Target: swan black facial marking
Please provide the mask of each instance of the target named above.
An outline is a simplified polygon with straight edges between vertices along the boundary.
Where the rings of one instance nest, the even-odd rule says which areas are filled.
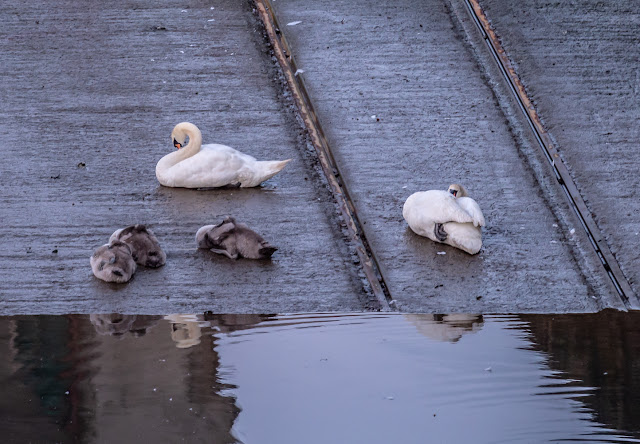
[[[446,240],[448,235],[444,229],[444,228],[443,224],[437,223],[436,222],[434,229],[434,234],[438,241],[443,242]]]
[[[175,148],[179,149],[182,148],[182,144],[180,143],[174,138],[173,143]]]
[[[455,198],[457,195],[457,193],[458,191],[454,189],[450,189],[449,191]]]

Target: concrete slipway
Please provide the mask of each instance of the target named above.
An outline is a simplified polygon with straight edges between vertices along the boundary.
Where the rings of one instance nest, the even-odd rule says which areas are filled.
[[[63,0],[51,2],[8,2],[2,9],[0,88],[0,130],[2,161],[0,168],[0,204],[3,213],[0,228],[0,311],[5,314],[28,313],[110,312],[143,313],[198,312],[260,312],[358,310],[369,307],[358,272],[332,217],[335,212],[332,197],[314,168],[299,125],[282,90],[257,19],[248,3],[232,1],[131,1],[81,4]],[[174,124],[186,120],[200,125],[205,141],[225,143],[260,158],[294,159],[281,174],[266,183],[262,189],[198,191],[160,187],[155,177],[155,163],[173,148],[169,136]],[[147,223],[152,227],[168,254],[167,265],[159,270],[139,269],[130,284],[116,287],[93,278],[88,261],[93,249],[106,242],[114,229],[134,223]],[[195,232],[201,225],[219,222],[227,213],[248,224],[280,248],[271,262],[233,261],[195,248]]]
[[[335,205],[320,173],[249,2],[188,0],[180,3],[128,1],[114,5],[92,4],[79,8],[74,2],[12,2],[3,9],[0,129],[2,139],[0,255],[0,312],[7,313],[125,312],[129,313],[348,311],[375,308],[375,301],[362,288],[362,278],[335,216]],[[456,1],[394,2],[277,0],[274,4],[282,31],[290,42],[302,74],[391,295],[403,311],[458,312],[544,312],[593,311],[620,303],[543,159],[521,123],[461,4]],[[186,119],[200,125],[206,141],[226,143],[260,158],[294,158],[294,162],[261,189],[201,191],[162,188],[154,178],[155,162],[171,148],[168,137],[173,124]],[[413,191],[445,187],[452,182],[463,182],[483,209],[488,220],[482,253],[474,257],[413,235],[401,218],[402,203]],[[169,254],[165,268],[139,271],[130,284],[118,287],[93,279],[87,262],[92,249],[105,242],[114,229],[134,222],[150,223]],[[194,250],[193,235],[199,226],[219,220],[232,213],[281,248],[271,263],[235,261]]]
[[[538,148],[533,144],[504,88],[463,3],[442,1],[346,2],[279,0],[273,4],[283,33],[287,38],[339,166],[350,189],[366,233],[390,291],[402,310],[441,311],[579,311],[617,304],[616,297],[589,244]],[[403,201],[414,191],[445,187],[454,181],[466,184],[488,219],[483,251],[473,257],[413,235],[401,217]]]

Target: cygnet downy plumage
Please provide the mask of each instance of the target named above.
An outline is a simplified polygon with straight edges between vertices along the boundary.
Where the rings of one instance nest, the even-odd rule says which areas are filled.
[[[209,249],[214,252],[219,254],[223,254],[232,259],[236,259],[240,257],[251,259],[269,259],[277,249],[266,241],[257,233],[244,224],[236,222],[233,217],[226,217],[223,222],[217,225],[209,225],[201,227],[196,234],[196,240],[198,248]]]
[[[166,261],[166,255],[160,246],[159,242],[153,232],[144,225],[138,224],[117,230],[110,236],[110,243],[118,240],[127,244],[131,249],[133,257],[137,264],[147,267],[156,268],[164,265]]]
[[[479,252],[482,246],[481,227],[485,225],[485,220],[479,205],[467,195],[467,191],[463,186],[456,184],[451,184],[447,191],[437,190],[432,190],[414,193],[406,201],[403,208],[403,216],[409,226],[416,234],[427,237],[434,241],[447,244],[463,250],[471,255]]]
[[[96,277],[107,282],[125,283],[131,279],[137,268],[135,260],[133,258],[131,249],[127,244],[120,241],[115,241],[97,248],[90,258],[90,262],[93,273]]]

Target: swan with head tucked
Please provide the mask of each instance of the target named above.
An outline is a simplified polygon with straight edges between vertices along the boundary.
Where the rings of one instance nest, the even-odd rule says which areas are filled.
[[[462,186],[457,184],[451,184],[447,191],[437,190],[432,190],[414,193],[406,201],[403,208],[403,216],[412,230],[418,235],[427,237],[434,241],[447,244],[460,249],[470,254],[477,254],[482,246],[481,227],[485,225],[485,219],[479,206],[472,198],[468,197],[466,189]]]
[[[161,158],[156,167],[156,175],[159,182],[163,185],[169,187],[200,188],[220,187],[230,185],[244,187],[254,187],[277,174],[291,159],[280,161],[258,161],[253,157],[221,144],[212,144],[202,145],[202,136],[200,130],[193,124],[183,121],[174,127],[171,136],[174,145],[178,150]],[[189,141],[186,147],[184,144],[188,136]]]
[[[109,242],[121,241],[130,247],[133,257],[137,264],[152,268],[157,268],[166,264],[166,254],[162,249],[158,240],[154,233],[144,225],[136,224],[125,228],[116,230],[110,237]]]
[[[198,248],[205,249],[209,249],[213,252],[223,254],[232,259],[237,259],[240,257],[251,259],[269,259],[277,249],[245,224],[236,222],[234,218],[229,216],[217,225],[207,225],[200,228],[196,234],[196,241]]]
[[[97,248],[90,258],[90,264],[94,275],[103,281],[121,283],[128,282],[133,276],[137,268],[135,260],[133,258],[131,248],[126,244],[117,240]]]

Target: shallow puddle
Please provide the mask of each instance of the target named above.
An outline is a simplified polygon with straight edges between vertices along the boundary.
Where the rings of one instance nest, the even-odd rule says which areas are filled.
[[[0,349],[4,358],[0,363],[0,428],[4,442],[108,442],[383,443],[453,442],[457,443],[640,442],[640,313],[606,312],[586,315],[512,315],[508,316],[367,314],[242,315],[88,315],[0,317]]]

